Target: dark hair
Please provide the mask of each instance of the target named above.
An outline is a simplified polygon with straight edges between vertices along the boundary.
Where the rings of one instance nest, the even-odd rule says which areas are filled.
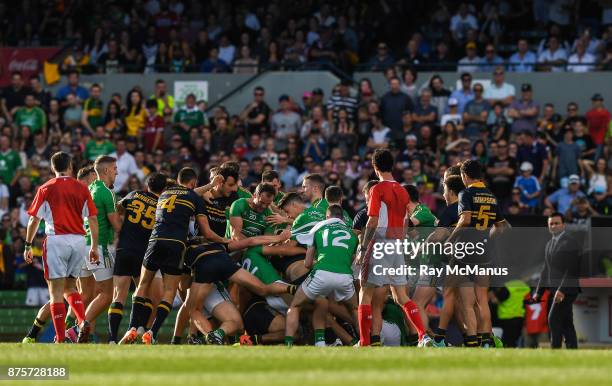
[[[146,184],[150,192],[154,193],[159,194],[165,189],[167,182],[167,176],[162,173],[153,172],[147,176]]]
[[[554,212],[548,216],[548,219],[555,218],[553,217],[558,217],[560,218],[562,223],[565,223],[565,218],[563,214],[559,212]]]
[[[279,202],[278,205],[279,208],[284,209],[286,206],[295,202],[303,203],[303,201],[302,196],[298,193],[294,192],[290,192],[285,194]]]
[[[157,108],[158,106],[157,100],[155,99],[148,99],[145,105],[147,109],[150,108]]]
[[[479,162],[474,160],[467,160],[462,163],[461,168],[461,173],[462,173],[468,176],[469,178],[474,179],[481,179],[482,174],[482,170],[481,166]]]
[[[156,85],[165,83],[166,82],[162,79],[157,79],[155,83]]]
[[[325,189],[325,198],[328,202],[339,203],[341,202],[343,197],[343,193],[342,189],[338,186],[330,186]]]
[[[258,184],[255,190],[255,195],[259,196],[260,195],[265,193],[266,194],[270,194],[268,195],[275,196],[276,194],[276,190],[273,185],[272,185],[268,183],[262,183]]]
[[[80,168],[77,174],[77,178],[78,180],[82,180],[89,176],[90,174],[94,172],[94,170],[93,165],[88,165],[84,167]]]
[[[388,149],[376,149],[372,157],[372,163],[375,169],[381,172],[391,172],[393,169],[394,161],[393,157],[391,153]]]
[[[221,166],[221,168],[227,168],[232,169],[236,171],[236,173],[238,173],[240,168],[240,164],[238,162],[232,161],[225,161]],[[242,159],[239,161],[241,162],[244,160]]]
[[[452,175],[447,178],[444,182],[445,185],[447,189],[451,191],[456,195],[458,196],[461,191],[465,189],[465,186],[460,176]]]
[[[275,179],[280,179],[278,172],[274,170],[269,170],[264,172],[263,171],[261,181],[264,182],[271,182]]]
[[[413,185],[409,184],[404,184],[403,186],[406,191],[407,191],[410,198],[410,201],[415,203],[419,202],[419,193],[417,187]]]
[[[188,167],[184,167],[179,171],[178,176],[178,180],[179,184],[186,184],[191,182],[192,181],[197,179],[197,175],[196,171],[192,168]]]
[[[135,115],[141,114],[140,113],[142,106],[143,96],[142,92],[138,89],[137,88],[133,88],[127,93],[126,100],[126,114],[131,114],[132,108],[135,107]],[[132,102],[131,101],[131,94],[135,92],[139,95],[140,101],[140,102],[137,106],[133,106]]]
[[[336,204],[332,204],[334,205],[330,205],[327,209],[327,213],[329,213],[330,217],[341,219],[345,218],[344,217],[343,210],[341,206]]]
[[[254,89],[254,91],[258,91],[265,92],[265,89],[261,86],[256,86]]]
[[[90,88],[90,89],[97,88],[101,89],[102,87],[97,83],[95,83],[91,85]]]
[[[379,181],[377,180],[370,180],[364,185],[363,190],[365,192],[369,192],[373,187],[379,183]]]
[[[325,188],[325,181],[323,177],[319,174],[314,174],[314,173],[308,175],[304,177],[304,181],[309,181],[313,183],[318,187],[321,192],[324,192]]]
[[[461,165],[459,164],[454,164],[456,165],[452,165],[447,168],[447,172],[449,176],[460,176],[461,172]]]
[[[94,168],[97,168],[99,164],[113,163],[117,161],[117,159],[113,157],[106,155],[101,155],[97,157],[94,162]]]
[[[226,182],[229,177],[233,177],[237,183],[239,179],[238,169],[237,171],[234,167],[225,166],[221,166],[216,170],[215,174],[223,176],[223,177]]]
[[[78,71],[74,69],[72,69],[67,72],[67,76],[74,75],[75,73],[78,77],[80,75]]]
[[[66,172],[70,166],[72,162],[71,156],[67,153],[63,152],[56,152],[51,158],[51,163],[53,170],[57,173]]]
[[[415,68],[411,67],[406,67],[402,73],[402,79],[405,78],[405,74],[408,72],[410,72],[411,73],[413,77],[415,82],[416,82],[418,75],[418,74]]]

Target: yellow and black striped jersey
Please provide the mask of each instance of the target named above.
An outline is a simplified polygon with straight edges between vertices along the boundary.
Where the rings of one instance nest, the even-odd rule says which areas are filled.
[[[182,186],[175,185],[164,191],[159,198],[156,210],[154,228],[151,235],[151,239],[165,239],[176,240],[186,243],[188,236],[190,219],[200,216],[205,216],[204,200],[192,190]]]

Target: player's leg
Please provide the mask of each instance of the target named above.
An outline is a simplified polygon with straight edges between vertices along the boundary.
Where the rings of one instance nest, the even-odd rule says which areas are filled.
[[[65,278],[48,279],[50,298],[50,311],[56,333],[56,343],[63,343],[65,338],[65,323],[66,309],[63,294],[64,292]]]
[[[240,268],[228,278],[230,281],[245,287],[257,295],[262,297],[278,295],[295,292],[296,290],[295,285],[289,285],[277,282],[265,284],[255,276],[251,274],[243,268]]]
[[[405,285],[391,285],[391,293],[396,304],[400,305],[407,320],[409,320],[412,325],[417,332],[419,341],[419,346],[433,346],[433,340],[427,334],[425,326],[421,318],[420,312],[418,307],[414,301],[409,298],[407,288]]]
[[[185,330],[189,325],[189,310],[187,306],[187,302],[185,300],[179,309],[175,322],[175,325],[171,342],[171,344],[180,344]],[[186,300],[189,298],[189,291],[187,289]]]
[[[285,334],[285,344],[288,346],[292,346],[294,341],[295,335],[298,328],[299,322],[299,318],[300,308],[305,304],[310,301],[304,292],[303,286],[300,286],[295,295],[289,309],[287,313],[286,321]]]
[[[302,259],[293,263],[289,265],[285,271],[285,275],[290,282],[295,282],[307,275],[309,273],[309,269],[305,267]]]
[[[360,340],[360,346],[369,346],[371,342],[372,325],[373,321],[372,305],[372,301],[375,291],[375,287],[363,281],[361,281],[360,295],[359,296],[360,300],[358,308],[358,316]]]
[[[144,327],[146,324],[153,310],[146,305],[150,303],[150,299],[146,298],[148,292],[157,270],[157,268],[153,269],[149,269],[143,264],[139,278],[139,281],[135,293],[133,294],[129,325],[128,330],[118,344],[133,344],[138,337],[137,331],[139,327]]]
[[[171,311],[173,302],[181,279],[181,275],[177,268],[176,274],[170,273],[165,273],[162,269],[163,279],[163,295],[157,307],[156,306],[155,318],[150,330],[143,335],[143,343],[148,344],[154,343],[157,339],[158,333],[167,317]]]
[[[125,301],[127,297],[132,278],[129,276],[123,276],[113,275],[113,297],[112,302],[108,310],[108,320],[109,342],[118,342],[118,331],[123,315],[123,309]]]
[[[476,302],[476,296],[474,288],[470,283],[465,283],[459,287],[459,295],[461,300],[463,317],[466,325],[466,338],[464,344],[468,347],[478,347],[477,330],[477,319],[475,310]]]
[[[438,326],[434,330],[434,339],[438,345],[446,345],[446,333],[449,324],[452,317],[455,312],[455,304],[458,298],[456,295],[457,289],[453,287],[447,287],[449,286],[443,288],[443,306],[440,312],[440,316]]]
[[[23,338],[22,343],[35,343],[39,333],[44,327],[44,326],[51,316],[50,311],[50,302],[47,302],[39,309],[35,318],[26,336]]]
[[[217,305],[212,311],[213,317],[222,323],[216,329],[207,334],[207,342],[210,344],[223,344],[225,336],[235,335],[235,334],[244,332],[244,327],[241,315],[233,302],[226,300]]]
[[[187,307],[189,311],[189,316],[198,330],[203,333],[207,333],[209,324],[207,318],[203,315],[202,310],[205,300],[214,289],[214,283],[199,283],[197,280],[192,283],[187,300]]]
[[[315,346],[320,347],[325,347],[325,333],[326,321],[328,313],[328,299],[321,297],[317,297],[314,302],[314,308],[312,320],[313,328],[314,330]]]
[[[429,286],[418,286],[415,290],[413,297],[414,302],[417,306],[419,310],[421,318],[426,329],[429,327],[429,320],[426,312],[426,308],[429,304],[435,300],[436,292],[436,288]]]
[[[264,344],[272,344],[282,342],[285,334],[286,320],[284,316],[278,314],[274,316],[268,328],[268,332],[262,335],[261,336],[261,342]]]
[[[488,294],[488,277],[484,276],[480,276],[476,278],[475,288],[477,315],[477,334],[483,347],[493,347],[494,343],[492,335],[492,325]]]

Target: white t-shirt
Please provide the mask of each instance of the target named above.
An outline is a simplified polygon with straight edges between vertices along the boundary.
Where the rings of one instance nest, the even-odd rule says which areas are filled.
[[[578,54],[574,54],[569,57],[567,69],[570,72],[582,73],[585,72],[593,71],[596,60],[594,56],[590,54],[585,52],[585,54],[581,57],[578,56]],[[584,62],[586,64],[580,64]]]
[[[538,63],[550,62],[560,60],[567,60],[567,53],[564,49],[560,48],[555,51],[556,52],[551,52],[550,49],[544,50],[538,59]],[[564,66],[552,66],[551,69],[552,72],[564,72]]]
[[[456,124],[454,125],[460,124],[462,121],[462,115],[460,114],[444,114],[441,118],[440,124],[442,128],[444,127],[447,122],[452,121]]]
[[[507,98],[509,96],[515,96],[515,88],[513,85],[504,82],[499,88],[492,82],[485,90],[484,94],[484,98],[487,99],[499,100]]]
[[[375,144],[381,144],[387,141],[388,141],[391,129],[387,127],[385,127],[381,130],[373,130],[371,133],[372,138]]]
[[[458,33],[462,38],[468,29],[473,29],[478,30],[478,24],[477,20],[473,15],[469,14],[463,19],[458,13],[451,18],[450,25],[450,30],[457,33]]]
[[[229,65],[233,63],[234,58],[236,49],[234,45],[229,45],[225,47],[219,47],[219,58]]]

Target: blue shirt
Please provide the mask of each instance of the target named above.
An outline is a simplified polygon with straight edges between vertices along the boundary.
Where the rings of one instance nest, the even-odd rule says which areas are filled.
[[[541,190],[540,184],[535,176],[525,177],[521,175],[516,178],[514,185],[515,188],[521,189],[521,196],[520,198],[521,202],[531,208],[535,208],[538,203],[538,197],[528,198],[526,194],[532,194]]]
[[[89,97],[89,93],[87,89],[78,85],[76,88],[72,88],[71,86],[67,85],[60,88],[57,93],[56,96],[59,100],[63,100],[64,99],[71,93],[75,94],[79,99],[83,101],[87,99]]]
[[[518,52],[512,55],[509,59],[510,63],[508,67],[508,71],[515,72],[530,72],[534,71],[534,67],[537,61],[536,55],[533,52],[529,51],[525,53],[523,58],[520,57]]]
[[[585,194],[579,190],[575,194],[570,193],[569,188],[562,188],[549,195],[548,199],[550,203],[557,206],[557,211],[558,211],[564,214],[571,206],[571,203],[573,199],[581,197],[585,197]]]
[[[505,63],[504,62],[502,58],[498,56],[496,56],[491,60],[489,60],[485,57],[482,58],[482,61],[479,67],[479,72],[492,72],[494,71],[496,67],[501,66]]]
[[[463,114],[465,107],[467,103],[474,99],[474,94],[472,90],[469,90],[466,94],[465,90],[461,89],[457,89],[452,92],[449,99],[453,98],[457,99],[458,103],[457,108],[458,108],[458,112],[459,114]]]

